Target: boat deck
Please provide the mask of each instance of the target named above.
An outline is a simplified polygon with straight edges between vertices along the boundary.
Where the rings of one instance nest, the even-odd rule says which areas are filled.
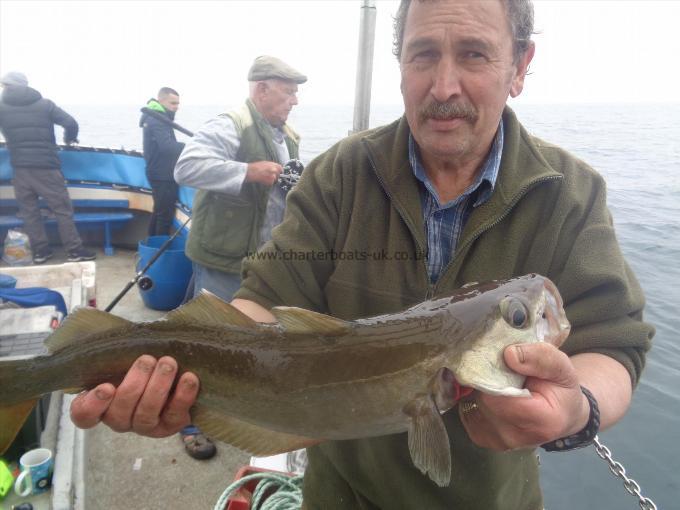
[[[133,509],[137,510],[176,509],[212,509],[223,490],[231,483],[239,467],[248,464],[250,456],[219,442],[217,455],[208,461],[197,461],[187,455],[178,436],[161,439],[150,439],[131,434],[116,434],[102,424],[84,433],[84,461],[82,480],[75,479],[75,491],[78,495],[77,485],[82,481],[84,502],[76,499],[75,507],[90,510]],[[105,256],[100,248],[96,262],[96,295],[98,307],[103,310],[134,276],[135,252],[117,248],[114,256]],[[137,289],[132,288],[111,312],[134,321],[153,320],[163,316],[164,312],[153,311],[144,306]],[[29,499],[16,497],[13,492],[0,505],[0,510],[30,499],[36,510],[51,509],[51,497],[44,495]],[[55,258],[50,260],[50,265],[66,261],[63,252],[57,248]]]

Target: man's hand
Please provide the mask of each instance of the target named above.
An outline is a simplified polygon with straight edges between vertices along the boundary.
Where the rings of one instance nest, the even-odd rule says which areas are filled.
[[[79,395],[71,404],[71,417],[74,424],[81,428],[91,428],[101,421],[115,431],[120,432],[132,431],[148,437],[165,437],[176,433],[192,421],[189,412],[196,399],[199,388],[199,381],[196,375],[190,372],[183,373],[180,377],[174,392],[170,394],[177,372],[177,363],[172,357],[163,357],[158,360],[148,355],[144,355],[137,359],[117,388],[111,384],[105,383]]]
[[[248,164],[247,172],[245,178],[245,182],[258,182],[270,186],[275,183],[282,171],[282,166],[277,163],[269,161],[256,161]]]
[[[533,447],[578,432],[586,425],[589,415],[589,405],[580,388],[577,370],[567,355],[549,343],[536,343],[511,346],[504,351],[504,359],[511,370],[527,376],[525,386],[531,393],[531,398],[492,396],[478,392],[474,394],[475,408],[459,406],[461,420],[471,440],[478,446],[503,451],[526,447]]]

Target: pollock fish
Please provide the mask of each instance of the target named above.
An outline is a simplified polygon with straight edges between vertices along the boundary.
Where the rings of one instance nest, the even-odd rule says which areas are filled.
[[[571,330],[556,286],[547,278],[533,274],[513,279],[465,286],[448,297],[430,300],[398,313],[348,321],[293,307],[276,307],[271,310],[279,322],[271,324],[258,323],[208,292],[154,322],[135,323],[96,309],[81,308],[70,314],[46,341],[49,354],[29,357],[0,358],[0,452],[5,452],[40,395],[60,389],[91,388],[103,382],[119,383],[136,358],[143,354],[174,356],[181,369],[197,373],[202,385],[191,419],[206,434],[257,456],[273,455],[328,441],[378,436],[407,431],[409,448],[414,465],[441,487],[450,484],[451,460],[449,441],[441,415],[458,404],[457,385],[496,395],[527,396],[523,377],[509,370],[503,360],[503,351],[509,344],[544,341],[559,346]]]

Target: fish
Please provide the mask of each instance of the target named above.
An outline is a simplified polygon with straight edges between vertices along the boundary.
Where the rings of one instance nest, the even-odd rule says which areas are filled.
[[[40,395],[60,389],[90,389],[103,382],[119,383],[136,358],[143,354],[175,357],[181,371],[192,371],[200,378],[200,390],[191,419],[206,435],[237,447],[254,456],[266,456],[304,448],[327,441],[362,438],[407,432],[409,448],[414,465],[441,487],[451,483],[451,450],[442,415],[459,403],[462,387],[496,395],[529,396],[522,376],[509,370],[503,359],[504,348],[515,343],[548,342],[559,347],[571,330],[557,286],[548,279],[535,273],[507,280],[467,285],[445,297],[429,300],[400,312],[349,321],[294,307],[272,307],[277,323],[258,323],[208,291],[154,322],[138,323],[92,308],[80,308],[68,316],[46,341],[47,355],[0,358],[0,453],[8,447]]]

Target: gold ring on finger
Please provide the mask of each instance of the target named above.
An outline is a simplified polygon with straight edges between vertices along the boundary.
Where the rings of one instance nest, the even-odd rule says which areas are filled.
[[[466,415],[475,411],[480,408],[474,400],[471,401],[465,401],[460,404],[461,408],[461,414]]]

